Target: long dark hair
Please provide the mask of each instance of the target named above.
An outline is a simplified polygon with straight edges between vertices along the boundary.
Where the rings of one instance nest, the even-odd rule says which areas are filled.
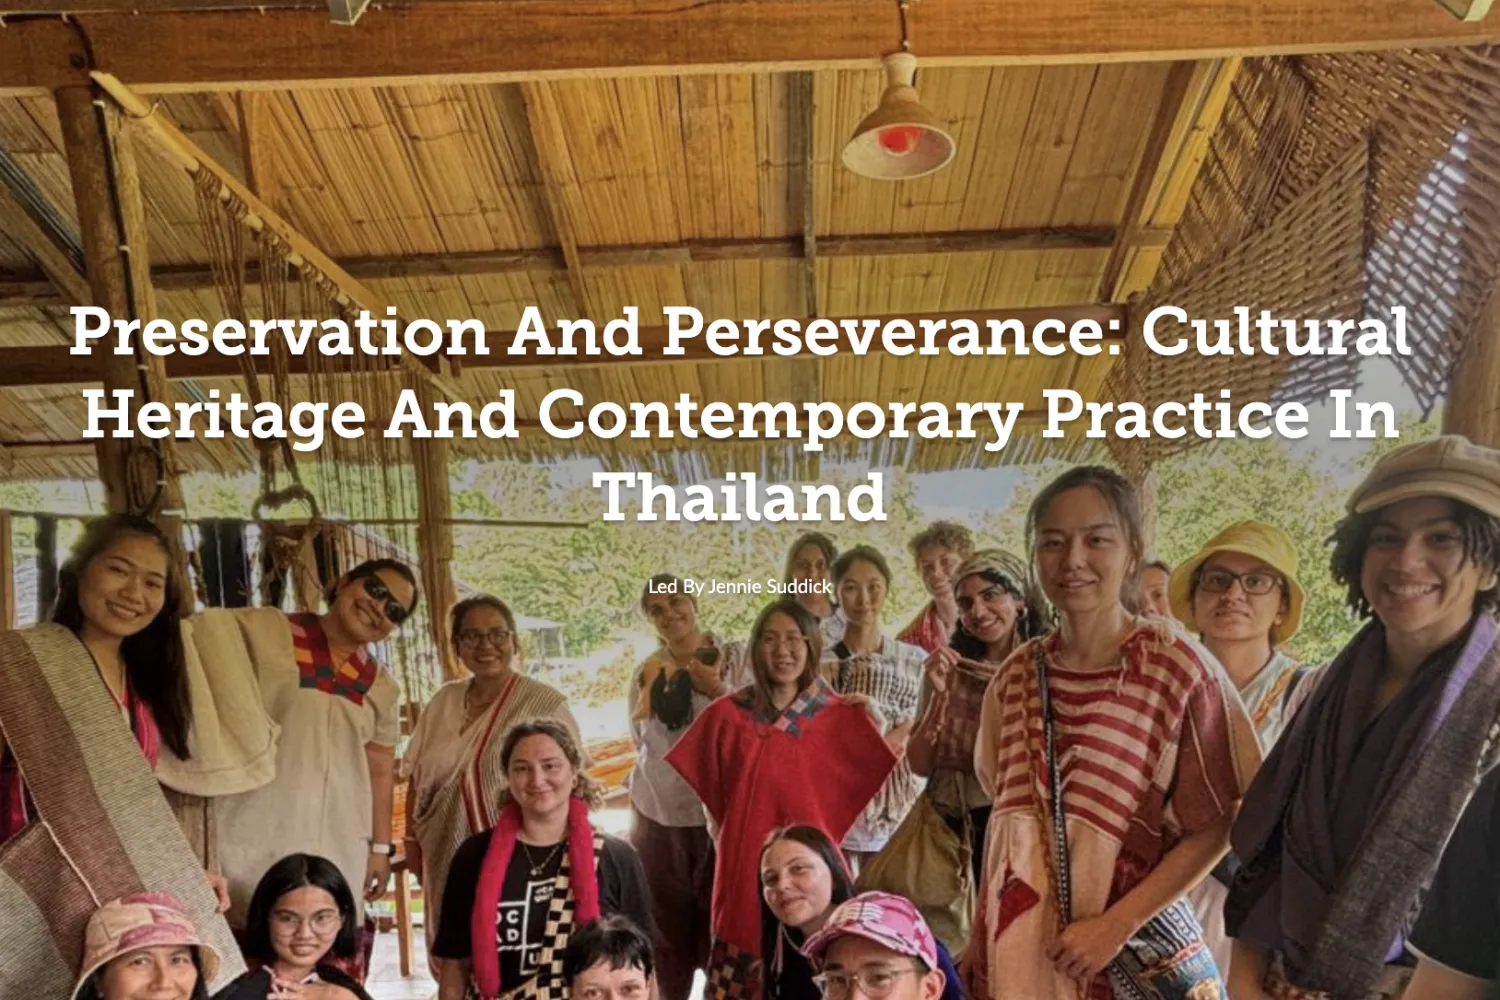
[[[356,922],[354,898],[349,884],[337,866],[323,857],[307,854],[292,854],[275,863],[262,877],[257,885],[247,911],[243,949],[246,956],[266,964],[274,962],[277,957],[271,942],[270,925],[275,905],[282,896],[299,888],[314,887],[324,890],[332,896],[342,919],[341,928],[327,954],[340,958],[352,958],[356,952],[358,928]]]
[[[806,690],[817,676],[822,653],[822,637],[818,619],[798,602],[790,598],[782,598],[765,607],[754,622],[749,636],[749,654],[753,681],[749,696],[750,707],[760,714],[770,716],[776,713],[769,677],[769,671],[762,648],[761,638],[771,616],[777,613],[785,614],[793,619],[806,642],[807,661],[797,683],[799,693]]]
[[[823,830],[811,825],[799,824],[773,830],[764,842],[758,857],[761,861],[772,845],[783,840],[797,843],[809,849],[821,859],[831,873],[831,890],[830,908],[844,903],[855,894],[853,882],[841,850]],[[780,976],[773,975],[772,963],[781,926],[765,900],[765,893],[760,889],[758,869],[756,891],[758,895],[761,915],[761,951],[765,965],[764,983],[767,1000],[779,1000],[782,985]],[[801,946],[800,933],[793,928],[787,928],[787,932],[793,936],[793,944]]]
[[[167,558],[163,605],[160,611],[145,628],[121,642],[120,654],[129,690],[149,707],[166,746],[179,759],[190,760],[191,703],[181,625],[185,589],[174,557],[175,549],[167,535],[150,519],[126,514],[114,514],[88,521],[82,535],[59,570],[59,589],[50,619],[80,636],[85,621],[79,593],[80,579],[91,563],[123,537],[135,534],[156,541]]]
[[[104,1000],[100,985],[107,963],[86,979],[73,996],[72,1000]],[[194,945],[190,950],[194,967],[197,973],[197,979],[193,990],[189,996],[189,1000],[209,1000],[210,996],[199,949]],[[134,952],[127,952],[117,957],[123,957]]]

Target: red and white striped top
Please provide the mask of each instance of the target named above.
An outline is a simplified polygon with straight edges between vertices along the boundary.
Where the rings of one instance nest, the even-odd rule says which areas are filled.
[[[1048,773],[1036,663],[1038,649],[1047,659],[1068,835],[1074,921],[1098,915],[1136,887],[1183,837],[1209,828],[1231,816],[1259,759],[1253,728],[1231,684],[1213,658],[1178,627],[1150,618],[1133,630],[1121,644],[1118,664],[1101,670],[1073,671],[1059,663],[1057,632],[1023,645],[1004,662],[986,692],[975,756],[976,773],[993,802],[983,883],[975,925],[975,982],[990,1000],[1074,1000],[1078,989],[1046,959],[1046,948],[1057,933],[1059,916],[1051,880]],[[1091,998],[1112,997],[1107,978],[1100,976],[1085,993]]]
[[[1056,660],[1057,633],[1039,640],[1048,660],[1066,813],[1124,844],[1135,824],[1158,839],[1167,828],[1173,840],[1231,813],[1242,791],[1234,759],[1210,749],[1231,746],[1217,671],[1211,670],[1184,636],[1163,641],[1148,627],[1136,630],[1123,645],[1120,669],[1082,672],[1064,669]],[[1008,736],[995,749],[992,768],[995,812],[1032,808],[1047,791],[1040,701],[1035,668],[1035,642],[1010,657],[988,695],[999,702],[999,731]],[[1164,797],[1173,788],[1170,809]]]

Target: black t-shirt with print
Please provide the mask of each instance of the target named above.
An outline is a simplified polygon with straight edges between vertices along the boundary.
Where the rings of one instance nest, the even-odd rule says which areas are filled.
[[[1447,845],[1419,917],[1408,939],[1411,949],[1436,963],[1469,976],[1492,981],[1487,997],[1500,1000],[1500,769],[1495,769],[1481,782]]]
[[[505,872],[498,924],[498,940],[501,980],[508,989],[534,976],[541,955],[554,882],[566,850],[565,844],[542,847],[518,842]],[[467,839],[456,852],[448,873],[437,937],[431,954],[442,959],[468,959],[472,957],[471,918],[479,875],[493,834],[486,832]],[[618,838],[603,836],[598,869],[600,909],[605,914],[624,914],[651,935],[654,931],[650,915],[650,897],[642,864],[631,846]],[[533,864],[545,861],[544,870],[537,876],[530,875]]]

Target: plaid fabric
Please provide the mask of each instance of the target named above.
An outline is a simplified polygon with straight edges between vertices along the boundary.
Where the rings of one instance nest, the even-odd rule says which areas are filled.
[[[884,638],[879,652],[851,654],[841,642],[829,655],[837,662],[835,689],[842,695],[862,694],[868,696],[884,717],[887,726],[894,727],[915,719],[919,711],[925,654],[918,647]],[[866,808],[860,820],[847,836],[843,845],[846,851],[879,851],[910,810],[921,792],[922,781],[912,773],[909,763],[903,755],[882,787]],[[826,657],[822,669],[829,671]]]
[[[941,724],[941,733],[934,748],[936,767],[955,770],[967,773],[973,771],[975,750],[984,695],[998,665],[963,659],[958,663],[949,680],[949,698]]]
[[[342,666],[335,667],[325,634],[317,615],[305,613],[289,617],[295,655],[300,676],[300,687],[347,698],[356,705],[362,705],[378,674],[378,665],[366,649],[357,650]]]
[[[828,703],[830,690],[824,681],[818,678],[805,690],[776,719],[773,728],[794,736],[801,734],[801,724],[815,717]]]
[[[897,640],[917,647],[928,653],[949,645],[950,637],[950,630],[946,628],[937,610],[935,603],[929,602],[911,623],[896,636]]]
[[[723,940],[715,939],[711,951],[704,994],[705,1000],[748,1000],[759,996],[763,969],[762,962],[749,952],[742,950]]]
[[[838,658],[838,646],[833,654],[838,660],[835,687],[841,695],[860,694],[869,696],[886,716],[892,726],[915,718],[918,711],[923,676],[921,652],[914,647],[885,640],[880,653],[864,653]]]

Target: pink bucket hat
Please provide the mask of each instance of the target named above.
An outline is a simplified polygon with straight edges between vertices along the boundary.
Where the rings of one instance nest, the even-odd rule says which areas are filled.
[[[204,982],[211,982],[217,973],[220,957],[213,947],[204,943],[183,905],[174,897],[166,893],[140,892],[104,904],[89,919],[85,935],[84,954],[80,973],[73,992],[75,998],[90,977],[111,960],[142,949],[167,946],[191,946],[197,948]]]
[[[823,928],[806,941],[802,950],[813,963],[821,967],[827,951],[834,941],[849,935],[858,936],[903,955],[919,959],[931,970],[938,968],[937,949],[935,939],[928,925],[913,904],[903,897],[881,892],[867,892],[854,897],[837,907],[830,915]]]

